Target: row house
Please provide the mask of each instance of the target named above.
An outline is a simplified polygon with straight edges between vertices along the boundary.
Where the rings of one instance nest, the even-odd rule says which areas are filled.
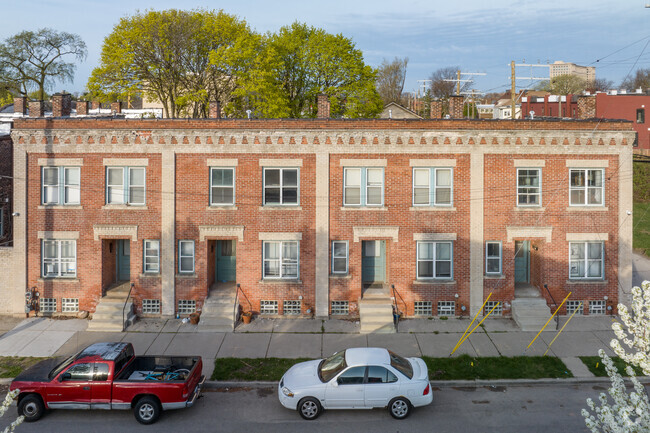
[[[257,120],[208,119],[144,120],[84,118],[17,118],[12,132],[14,173],[14,234],[13,285],[5,296],[11,309],[22,312],[25,287],[38,287],[42,311],[55,313],[94,312],[112,290],[123,282],[133,285],[134,306],[140,316],[182,316],[200,310],[207,314],[209,300],[227,294],[246,311],[273,316],[359,317],[368,302],[398,309],[409,317],[458,316],[477,313],[490,293],[489,309],[498,305],[494,314],[511,315],[519,297],[536,296],[547,310],[572,293],[561,313],[578,309],[582,315],[612,313],[631,287],[632,216],[632,145],[635,133],[628,122],[365,119]]]

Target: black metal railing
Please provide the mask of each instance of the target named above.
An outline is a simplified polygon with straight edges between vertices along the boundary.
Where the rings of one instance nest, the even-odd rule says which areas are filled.
[[[402,313],[397,303],[398,296],[404,306],[404,311],[408,310],[407,309],[407,305],[406,303],[395,287],[395,285],[391,285],[392,292],[393,304],[394,323],[397,331],[399,326],[399,318],[401,317]]]
[[[556,309],[558,306],[558,305],[550,291],[547,284],[545,284],[543,285],[545,289],[553,303],[553,305]],[[557,314],[556,313],[554,317],[556,324],[556,331],[559,327],[559,315]]]
[[[123,333],[126,329],[125,318],[126,307],[131,296],[132,291],[135,285],[134,283],[131,283],[128,294],[125,300],[122,311],[122,331]]]
[[[236,322],[237,320],[237,310],[239,306],[239,293],[241,292],[242,295],[248,304],[249,307],[249,311],[252,312],[252,305],[250,301],[245,294],[241,288],[239,283],[237,283],[236,286],[236,292],[234,304],[233,309],[233,321]]]

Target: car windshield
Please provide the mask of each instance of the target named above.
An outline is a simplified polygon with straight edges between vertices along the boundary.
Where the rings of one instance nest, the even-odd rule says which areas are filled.
[[[76,356],[76,354],[65,359],[60,363],[48,374],[48,379],[52,379],[57,376],[60,372],[71,364],[74,360]]]
[[[413,370],[411,365],[409,361],[403,357],[400,356],[391,351],[389,351],[391,366],[403,374],[411,380],[413,376]]]
[[[325,359],[319,364],[318,373],[320,380],[325,383],[329,381],[340,372],[347,367],[345,360],[345,351],[340,351]]]

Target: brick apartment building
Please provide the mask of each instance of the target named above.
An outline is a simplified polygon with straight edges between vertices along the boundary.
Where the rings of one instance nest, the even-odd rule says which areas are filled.
[[[604,314],[628,293],[631,286],[632,206],[632,144],[636,135],[629,122],[437,120],[262,120],[192,119],[138,120],[56,117],[15,119],[12,135],[14,146],[14,277],[5,308],[22,313],[24,288],[38,286],[43,304],[52,312],[94,311],[115,281],[132,281],[136,308],[140,315],[183,315],[202,308],[206,298],[223,284],[236,281],[242,291],[238,301],[244,310],[273,315],[356,316],[367,289],[395,287],[397,306],[409,316],[466,315],[479,311],[486,297],[502,302],[499,313],[508,315],[518,287],[535,289],[549,305],[572,292],[570,308],[581,308],[585,314]]]

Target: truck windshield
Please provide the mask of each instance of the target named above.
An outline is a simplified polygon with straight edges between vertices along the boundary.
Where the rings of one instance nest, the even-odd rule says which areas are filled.
[[[57,376],[60,372],[71,364],[74,360],[76,356],[76,354],[75,354],[66,359],[55,367],[48,375],[48,377],[50,380]]]
[[[318,374],[321,381],[325,383],[329,381],[341,371],[346,368],[345,355],[345,351],[340,351],[325,359],[319,364],[318,370]]]

